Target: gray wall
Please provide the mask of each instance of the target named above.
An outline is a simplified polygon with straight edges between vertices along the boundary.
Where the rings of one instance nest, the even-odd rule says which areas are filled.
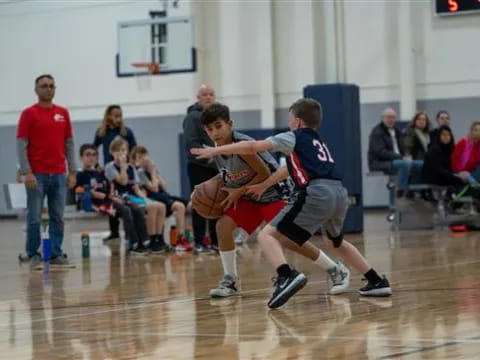
[[[178,146],[178,136],[182,131],[183,115],[164,117],[150,117],[126,118],[125,123],[133,130],[139,144],[145,145],[149,150],[160,171],[161,175],[166,179],[171,194],[180,194],[180,176]],[[16,156],[16,126],[0,126],[0,164],[1,168],[0,177],[0,184],[15,182],[15,174],[17,161]],[[95,130],[99,123],[98,119],[90,121],[74,122],[73,126],[76,154],[81,144],[93,141]],[[235,121],[236,129],[254,129],[260,127],[260,111],[252,110],[253,111],[232,112],[232,117]],[[3,188],[0,194],[0,215],[8,214]],[[103,160],[100,155],[100,163],[103,164]]]
[[[137,138],[138,143],[148,147],[162,175],[167,180],[170,192],[177,195],[180,191],[178,140],[178,135],[182,130],[183,115],[160,117],[126,118],[127,125],[132,128]],[[368,138],[370,131],[379,121],[382,110],[389,105],[398,110],[398,102],[386,103],[361,104],[361,134],[362,164],[364,199],[365,206],[386,206],[388,202],[388,194],[385,187],[386,181],[385,177],[368,177],[367,158]],[[452,121],[452,128],[457,139],[466,134],[470,123],[474,120],[480,120],[480,98],[459,98],[457,99],[418,101],[417,108],[426,110],[433,121],[436,113],[439,109],[444,109],[450,112]],[[15,182],[16,157],[15,152],[15,138],[16,126],[2,126],[0,132],[0,184]],[[91,142],[99,120],[74,122],[74,135],[77,150],[82,143]],[[254,129],[260,127],[260,111],[252,110],[253,111],[231,112],[237,129]],[[287,127],[288,109],[277,109],[275,113],[277,127]],[[0,214],[7,214],[3,190],[0,194]]]

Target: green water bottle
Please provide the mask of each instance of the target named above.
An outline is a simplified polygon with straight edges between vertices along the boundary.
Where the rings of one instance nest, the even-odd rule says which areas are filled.
[[[194,238],[192,229],[191,227],[187,227],[185,230],[185,236],[187,240],[189,243],[193,243],[194,242]]]
[[[90,256],[90,241],[89,234],[88,232],[84,232],[81,234],[82,252],[82,257],[85,258],[89,258]]]

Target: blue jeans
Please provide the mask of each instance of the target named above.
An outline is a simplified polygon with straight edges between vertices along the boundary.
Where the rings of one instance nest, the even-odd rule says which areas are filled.
[[[63,254],[62,247],[64,235],[64,224],[63,217],[66,200],[67,183],[65,174],[39,174],[35,174],[38,185],[36,189],[27,189],[27,216],[26,221],[27,229],[26,250],[27,256],[32,256],[38,253],[41,241],[41,219],[44,200],[46,195],[49,214],[49,237],[51,245],[51,254],[52,258],[59,256]]]
[[[418,182],[421,176],[421,171],[424,162],[421,160],[415,160],[411,161],[403,160],[394,160],[392,164],[393,168],[397,170],[397,187],[407,193],[408,189],[409,180],[410,176]]]

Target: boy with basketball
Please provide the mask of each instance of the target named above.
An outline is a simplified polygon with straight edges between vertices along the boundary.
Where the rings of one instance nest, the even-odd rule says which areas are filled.
[[[236,285],[238,279],[236,263],[235,245],[233,238],[233,231],[239,226],[250,234],[264,221],[268,224],[287,204],[282,200],[281,191],[276,183],[268,187],[258,198],[251,195],[247,192],[248,186],[264,182],[278,166],[274,158],[267,152],[260,152],[241,155],[222,155],[214,157],[216,163],[225,186],[223,190],[229,194],[221,205],[225,210],[224,214],[217,222],[217,233],[221,259],[224,271],[224,277],[217,287],[210,291],[211,297],[226,297],[234,295],[238,292]],[[235,143],[241,144],[253,139],[233,130],[233,124],[227,106],[217,103],[204,110],[201,116],[201,120],[208,135],[221,150],[224,145]],[[349,271],[342,265],[334,262],[316,247],[309,242],[302,247],[297,246],[289,241],[282,241],[284,246],[305,256],[329,273],[332,283],[329,292],[334,295],[343,292],[349,287]]]
[[[178,197],[170,195],[166,190],[167,183],[159,174],[156,166],[150,157],[147,148],[143,146],[135,146],[131,152],[131,161],[135,166],[139,176],[141,185],[146,192],[149,199],[163,203],[166,207],[166,216],[175,215],[178,238],[175,248],[179,251],[193,251],[193,246],[187,240],[185,236],[185,223],[186,201]],[[162,246],[167,247],[163,243]]]
[[[209,158],[220,155],[241,154],[253,154],[265,151],[284,152],[287,156],[287,168],[279,169],[274,176],[276,181],[291,176],[295,183],[297,191],[288,204],[260,233],[258,237],[260,245],[266,258],[276,270],[278,275],[273,293],[268,303],[269,308],[278,308],[303,287],[307,281],[305,275],[292,268],[287,262],[280,243],[292,241],[302,248],[318,229],[322,228],[330,241],[324,241],[329,247],[365,276],[367,284],[358,291],[365,296],[391,296],[389,281],[384,277],[380,277],[353,245],[343,239],[342,229],[348,206],[347,192],[341,182],[341,177],[336,168],[335,163],[326,145],[320,138],[316,130],[320,125],[322,118],[321,105],[313,99],[300,99],[290,106],[289,125],[291,131],[279,134],[262,141],[249,141],[213,148],[195,149],[191,152],[201,158]]]

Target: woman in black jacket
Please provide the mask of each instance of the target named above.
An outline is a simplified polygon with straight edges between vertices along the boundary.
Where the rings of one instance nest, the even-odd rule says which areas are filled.
[[[423,180],[427,183],[444,186],[460,186],[465,183],[457,176],[456,176],[451,166],[451,157],[454,147],[453,135],[451,129],[447,126],[442,126],[438,128],[437,135],[439,139],[435,139],[425,155],[423,170]]]

